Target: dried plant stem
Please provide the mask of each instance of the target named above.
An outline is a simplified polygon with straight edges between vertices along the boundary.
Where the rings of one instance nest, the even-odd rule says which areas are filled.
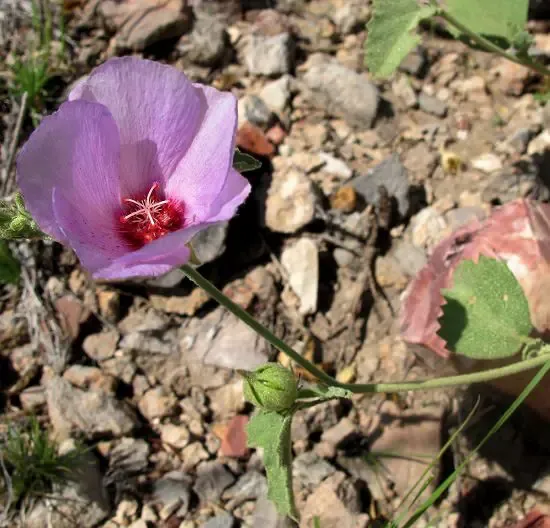
[[[313,375],[321,382],[331,386],[340,387],[355,393],[388,393],[425,390],[484,382],[535,368],[550,361],[550,345],[542,346],[540,355],[534,358],[517,362],[506,366],[463,375],[439,378],[391,383],[352,384],[340,382],[317,367],[276,336],[247,312],[228,298],[209,281],[196,269],[185,264],[181,269],[186,276],[221,305],[231,312],[267,341]]]
[[[21,100],[20,107],[9,150],[4,172],[2,195],[5,195],[9,189],[11,171],[14,161],[20,134],[24,118],[26,113],[28,101],[28,93],[24,92]]]

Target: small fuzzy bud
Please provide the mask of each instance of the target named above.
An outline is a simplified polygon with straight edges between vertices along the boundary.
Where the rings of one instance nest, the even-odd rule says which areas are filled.
[[[268,363],[249,373],[243,373],[244,377],[244,395],[246,400],[255,405],[266,410],[280,412],[291,408],[296,400],[298,388],[296,377],[292,371],[276,363]]]
[[[0,238],[7,240],[40,237],[45,235],[39,230],[37,225],[25,208],[24,202],[20,193],[17,193],[13,201],[0,200]]]

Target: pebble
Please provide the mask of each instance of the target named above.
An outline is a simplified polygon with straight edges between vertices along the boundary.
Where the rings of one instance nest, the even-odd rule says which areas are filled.
[[[148,0],[134,0],[130,2],[119,2],[111,0],[97,3],[100,14],[109,26],[116,28],[115,45],[118,50],[130,49],[137,51],[143,50],[156,43],[181,36],[190,27],[190,17],[182,9],[181,0],[154,1]]]
[[[221,256],[225,251],[226,247],[225,242],[228,229],[228,222],[220,222],[202,230],[194,236],[191,242],[194,252],[197,258],[202,264],[206,264],[212,262]]]
[[[74,387],[67,381],[58,377],[53,377],[46,383],[46,392],[48,412],[53,428],[57,436],[61,438],[68,437],[72,432],[83,433],[88,439],[103,435],[118,437],[130,433],[138,423],[133,411],[123,402],[103,391],[87,390],[85,391]]]
[[[183,517],[188,513],[191,497],[191,478],[181,471],[172,471],[167,473],[160,479],[153,482],[153,500],[165,507],[171,506],[172,511],[177,512],[177,516]]]
[[[313,452],[309,451],[297,456],[293,462],[293,475],[296,480],[302,487],[306,487],[312,489],[319,485],[325,478],[337,470],[330,464]]]
[[[351,177],[353,173],[352,169],[342,160],[328,153],[324,152],[319,152],[318,155],[320,159],[325,163],[322,168],[323,172],[336,176],[343,179],[347,179]]]
[[[316,107],[333,114],[342,117],[351,125],[363,128],[371,128],[377,115],[379,102],[379,93],[377,88],[364,76],[342,65],[337,61],[328,56],[320,54],[313,54],[307,61],[308,69],[304,77],[304,81],[309,90],[308,99]]]
[[[295,528],[296,524],[286,516],[279,514],[275,505],[275,504],[264,496],[262,496],[257,501],[252,523],[252,528]]]
[[[288,107],[292,93],[291,91],[294,80],[290,75],[285,74],[278,79],[267,83],[262,89],[260,93],[261,98],[273,112],[281,113]]]
[[[294,66],[294,59],[295,49],[293,37],[288,33],[282,33],[274,36],[265,36],[256,34],[248,36],[244,52],[244,63],[250,74],[272,76],[290,73]]]
[[[184,36],[179,42],[177,47],[180,52],[187,55],[193,62],[202,66],[215,66],[222,61],[227,51],[230,51],[228,37],[225,27],[216,17],[200,17],[194,23],[193,30],[188,38]]]
[[[421,110],[438,117],[445,117],[448,109],[447,104],[436,97],[428,95],[423,92],[421,92],[418,97],[418,104]]]
[[[300,303],[299,312],[303,315],[315,313],[317,309],[318,287],[319,276],[318,249],[314,241],[308,238],[302,238],[292,245],[284,249],[281,256],[281,263],[288,273],[288,278],[290,286],[299,298]]]
[[[293,233],[304,227],[313,220],[315,213],[315,207],[317,203],[317,197],[314,191],[312,183],[309,178],[299,170],[292,169],[274,172],[266,201],[265,222],[268,228],[278,233]]]
[[[141,439],[126,437],[121,439],[111,449],[109,453],[109,469],[108,474],[110,478],[115,481],[120,477],[137,474],[143,471],[148,465],[148,459],[150,452],[150,448],[147,442]]]
[[[479,156],[471,161],[471,165],[474,169],[479,170],[486,173],[490,173],[502,169],[502,163],[500,159],[496,154],[490,153],[486,153]]]
[[[416,247],[423,248],[421,247],[429,248],[433,247],[447,232],[447,224],[443,216],[436,210],[432,207],[426,207],[411,219],[410,227],[412,236],[412,242]]]
[[[422,78],[426,75],[429,64],[426,50],[422,46],[418,46],[412,51],[411,51],[399,65],[399,70],[409,74],[418,78]]]
[[[161,386],[149,390],[141,397],[138,403],[138,407],[142,415],[150,421],[156,418],[161,418],[167,416],[175,409],[176,403],[176,399],[174,395],[169,393]]]
[[[209,454],[204,448],[201,442],[196,441],[187,446],[183,449],[181,453],[181,457],[183,462],[183,467],[184,471],[188,471],[194,468],[200,461],[209,459]]]
[[[543,153],[549,149],[550,145],[550,130],[545,129],[530,141],[526,152],[530,155],[537,153]]]
[[[398,208],[401,215],[405,216],[409,208],[409,186],[407,170],[397,154],[393,154],[365,174],[358,176],[349,182],[350,185],[354,187],[357,192],[362,195],[367,202],[373,204],[378,202],[380,185],[384,185],[388,191],[389,195],[395,197],[398,203]]]
[[[182,449],[188,445],[190,441],[190,434],[188,429],[184,425],[166,424],[159,427],[162,442],[168,445],[177,449]]]
[[[233,528],[235,524],[235,518],[230,514],[225,512],[210,519],[205,523],[203,524],[201,528]]]
[[[197,477],[193,489],[198,496],[203,505],[217,503],[221,497],[224,490],[230,486],[235,482],[235,478],[231,472],[219,461],[207,461],[200,464],[197,468]]]
[[[267,493],[267,482],[266,477],[257,471],[248,471],[240,477],[235,484],[234,484],[223,492],[223,499],[228,501],[225,507],[229,510],[232,510],[243,502],[257,499]]]
[[[262,98],[256,95],[248,94],[241,98],[238,103],[238,107],[239,125],[243,124],[246,120],[257,126],[262,127],[267,127],[272,117],[272,113]]]
[[[416,93],[409,80],[406,76],[400,76],[397,80],[392,83],[392,90],[393,94],[402,100],[407,108],[414,108],[418,102]]]

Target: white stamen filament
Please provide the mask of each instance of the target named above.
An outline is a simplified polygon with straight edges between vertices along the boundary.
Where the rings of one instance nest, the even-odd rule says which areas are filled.
[[[168,203],[168,200],[163,200],[156,203],[153,198],[153,193],[158,186],[158,184],[154,183],[148,193],[145,200],[139,201],[127,198],[122,201],[133,205],[139,207],[139,209],[124,216],[124,220],[128,220],[134,218],[133,223],[140,223],[144,221],[149,221],[151,225],[155,225],[155,220],[152,214],[157,212],[163,206]]]

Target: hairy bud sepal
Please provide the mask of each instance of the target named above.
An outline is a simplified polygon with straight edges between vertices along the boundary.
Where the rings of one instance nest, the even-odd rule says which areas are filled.
[[[43,237],[44,235],[39,228],[26,209],[22,196],[18,192],[12,201],[0,200],[0,239],[10,240]]]
[[[254,372],[243,372],[244,380],[244,395],[246,400],[258,407],[266,410],[280,412],[291,409],[296,401],[298,390],[298,385],[296,377],[292,371],[276,363],[270,363],[258,367]]]

